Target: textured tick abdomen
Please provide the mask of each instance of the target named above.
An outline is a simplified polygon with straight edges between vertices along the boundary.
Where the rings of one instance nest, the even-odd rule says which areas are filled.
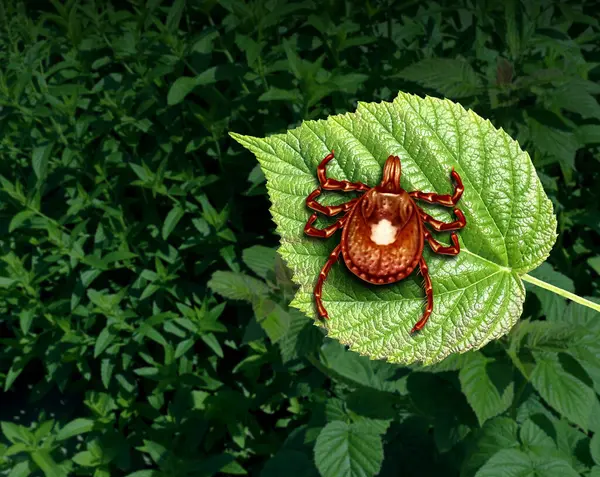
[[[379,194],[375,191],[365,195],[353,209],[343,229],[342,242],[342,254],[349,269],[360,278],[371,283],[380,284],[396,282],[408,276],[417,265],[422,254],[424,241],[421,222],[417,208],[407,194]],[[371,205],[361,203],[369,200]]]

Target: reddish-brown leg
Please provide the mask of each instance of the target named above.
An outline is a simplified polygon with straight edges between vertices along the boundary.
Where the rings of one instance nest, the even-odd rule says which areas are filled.
[[[458,217],[455,221],[448,223],[443,222],[436,219],[431,216],[419,208],[419,213],[423,221],[427,223],[433,227],[433,229],[439,232],[446,231],[457,230],[463,228],[466,224],[466,220],[461,210],[457,208],[453,209],[454,214]]]
[[[412,334],[419,331],[424,327],[428,320],[433,310],[433,291],[431,279],[428,272],[428,268],[426,262],[422,256],[419,261],[419,265],[421,273],[424,279],[424,287],[426,294],[427,299],[427,303],[425,311],[422,317],[413,327],[411,331],[411,335]]]
[[[453,168],[450,176],[454,179],[455,183],[454,191],[452,195],[446,194],[427,193],[420,191],[414,191],[408,193],[413,198],[423,200],[430,203],[451,207],[456,205],[462,195],[464,188],[462,181],[458,173]]]
[[[347,219],[347,216],[344,216],[331,225],[323,229],[319,229],[311,225],[316,221],[317,217],[317,213],[313,213],[307,222],[304,229],[304,233],[309,236],[321,238],[328,238],[332,236],[338,229],[342,228],[344,224]]]
[[[328,216],[335,216],[341,212],[346,211],[353,207],[359,199],[357,198],[353,199],[346,203],[334,206],[325,206],[319,203],[315,200],[322,192],[321,186],[315,190],[307,197],[306,201],[306,205],[313,210],[320,212]]]
[[[333,151],[323,159],[317,169],[317,174],[320,185],[326,190],[335,191],[366,191],[370,189],[370,187],[363,183],[357,182],[355,183],[344,180],[341,181],[333,179],[328,179],[326,176],[326,166],[328,162],[334,158],[334,151]]]
[[[336,262],[341,251],[341,244],[338,244],[331,253],[327,261],[321,271],[319,275],[317,283],[314,290],[314,295],[316,303],[319,316],[323,318],[328,319],[328,313],[325,308],[322,302],[322,290],[323,284],[332,266]]]
[[[451,235],[452,246],[446,246],[440,243],[432,237],[431,233],[427,230],[425,230],[424,233],[425,238],[428,242],[432,250],[436,253],[446,255],[458,255],[460,251],[460,247],[457,236],[453,231]]]

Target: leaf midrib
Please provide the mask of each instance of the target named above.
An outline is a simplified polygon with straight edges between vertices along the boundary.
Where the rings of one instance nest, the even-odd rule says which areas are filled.
[[[435,136],[438,142],[451,156],[461,170],[461,178],[463,178],[463,182],[468,182],[471,191],[473,191],[478,197],[480,203],[483,204],[486,211],[493,223],[499,234],[502,238],[502,242],[504,246],[506,261],[508,265],[508,251],[505,238],[488,206],[477,189],[473,185],[470,176],[463,168],[461,163],[454,153],[454,152],[449,149],[438,133],[425,119],[420,112],[415,109],[411,102],[404,98],[406,104],[418,115],[422,122]],[[455,128],[457,120],[451,107],[450,112],[455,122]],[[424,176],[425,174],[421,167],[415,162],[415,163]],[[436,107],[432,108],[434,114],[436,114]],[[487,164],[487,153],[484,160]],[[479,131],[479,123],[476,122]],[[492,248],[489,243],[487,247]]]

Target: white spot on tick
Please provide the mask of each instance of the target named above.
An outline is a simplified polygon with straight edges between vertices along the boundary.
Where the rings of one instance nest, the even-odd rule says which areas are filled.
[[[384,219],[375,224],[371,225],[371,239],[375,244],[380,245],[387,245],[393,243],[395,240],[397,229],[397,227],[393,226],[389,220]]]

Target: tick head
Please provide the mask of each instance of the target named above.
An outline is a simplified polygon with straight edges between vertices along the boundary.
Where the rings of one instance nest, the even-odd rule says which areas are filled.
[[[398,193],[402,190],[400,186],[401,170],[401,163],[399,157],[390,155],[386,161],[383,170],[383,176],[382,181],[378,189],[382,192],[394,193]]]
[[[361,210],[363,218],[368,224],[373,225],[378,223],[382,220],[386,220],[396,227],[401,227],[411,218],[413,211],[413,204],[407,192],[401,188],[399,192],[382,192],[379,187],[372,189],[366,193],[361,200]]]

